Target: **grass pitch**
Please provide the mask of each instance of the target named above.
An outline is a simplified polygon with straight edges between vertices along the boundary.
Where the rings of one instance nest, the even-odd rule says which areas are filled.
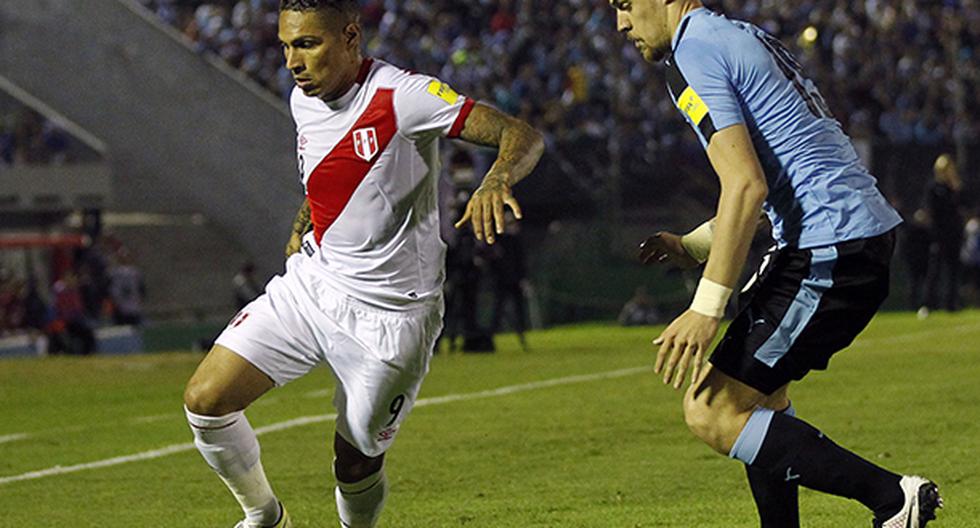
[[[659,329],[588,325],[530,333],[531,353],[520,353],[512,336],[499,336],[497,355],[437,355],[421,396],[427,402],[414,410],[390,453],[387,469],[392,488],[382,525],[387,528],[614,527],[754,527],[758,524],[741,465],[712,453],[689,435],[681,417],[680,394],[662,386],[649,369],[653,358],[650,342]],[[192,439],[181,412],[181,388],[201,357],[186,352],[136,357],[0,361],[0,527],[231,527],[240,517],[236,504],[188,443]],[[899,473],[920,473],[939,482],[947,503],[936,528],[975,527],[980,511],[980,313],[975,311],[918,320],[907,314],[882,314],[851,348],[837,355],[827,372],[813,373],[790,392],[799,414],[845,446]],[[336,527],[330,467],[332,380],[321,368],[310,375],[259,400],[247,414],[257,428],[312,415],[311,423],[291,422],[261,435],[263,460],[276,491],[290,509],[297,527]],[[857,503],[802,490],[803,526],[815,528],[869,526],[869,515]]]

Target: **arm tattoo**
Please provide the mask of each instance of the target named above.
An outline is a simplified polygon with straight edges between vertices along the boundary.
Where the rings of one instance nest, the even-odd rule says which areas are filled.
[[[524,178],[535,166],[543,153],[544,143],[541,134],[524,122],[503,113],[484,104],[477,104],[468,117],[460,138],[468,142],[485,146],[498,147],[498,157],[490,172],[501,172],[508,176],[506,183],[511,186]]]
[[[302,243],[302,237],[312,229],[311,210],[308,199],[305,199],[294,220],[291,233],[285,249],[285,255],[288,257],[299,251]]]
[[[292,230],[293,234],[301,237],[311,230],[313,226],[312,223],[310,203],[308,199],[305,199],[295,218],[293,223]]]

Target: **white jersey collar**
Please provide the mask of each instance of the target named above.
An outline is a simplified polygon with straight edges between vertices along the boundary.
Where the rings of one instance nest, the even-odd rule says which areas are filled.
[[[373,58],[365,58],[362,62],[357,78],[352,86],[346,93],[335,99],[323,102],[332,110],[337,111],[346,107],[356,96],[360,89],[366,81],[374,62]]]

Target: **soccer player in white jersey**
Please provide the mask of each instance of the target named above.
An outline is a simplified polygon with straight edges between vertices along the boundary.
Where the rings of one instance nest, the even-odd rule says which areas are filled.
[[[240,503],[246,516],[236,528],[286,527],[292,524],[266,478],[260,461],[258,441],[242,410],[264,393],[301,376],[319,364],[326,364],[336,377],[335,496],[341,526],[351,528],[375,527],[387,494],[383,457],[416,399],[441,325],[445,246],[440,239],[437,206],[438,138],[454,136],[471,143],[499,147],[499,156],[473,195],[456,227],[470,223],[476,237],[490,243],[503,231],[505,205],[522,217],[510,187],[530,173],[543,152],[543,138],[528,125],[458,94],[438,79],[405,71],[382,61],[362,58],[358,0],[281,0],[279,34],[287,66],[297,82],[290,103],[298,129],[297,154],[306,195],[287,248],[286,272],[270,281],[264,294],[238,312],[190,380],[184,396],[186,412],[199,451]]]

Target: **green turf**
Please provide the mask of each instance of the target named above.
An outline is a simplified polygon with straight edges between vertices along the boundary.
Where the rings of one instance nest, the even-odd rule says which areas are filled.
[[[681,417],[680,394],[661,386],[652,374],[644,372],[616,378],[578,382],[489,397],[424,406],[414,410],[389,455],[388,472],[392,488],[382,527],[754,527],[755,515],[740,464],[714,454],[688,434]],[[919,472],[939,482],[947,502],[936,527],[975,527],[980,510],[980,312],[937,314],[922,322],[902,313],[881,315],[851,349],[838,355],[828,372],[812,374],[791,392],[800,416],[817,425],[836,441],[900,473]],[[201,356],[174,353],[137,357],[0,361],[0,437],[27,432],[29,438],[0,443],[0,478],[53,467],[92,462],[190,441],[181,410],[180,391]],[[0,485],[0,527],[231,527],[238,518],[236,505],[195,451],[186,451],[166,457]],[[542,380],[651,365],[653,329],[594,325],[555,329],[529,335],[532,352],[519,352],[513,336],[499,336],[497,355],[438,355],[423,391],[423,398],[469,393]],[[264,462],[276,490],[290,508],[297,527],[336,527],[329,466],[332,423],[325,422],[262,435]],[[248,413],[255,427],[298,417],[330,413],[330,375],[322,369],[258,401]],[[871,525],[861,505],[803,490],[801,504],[804,526],[834,528]]]

